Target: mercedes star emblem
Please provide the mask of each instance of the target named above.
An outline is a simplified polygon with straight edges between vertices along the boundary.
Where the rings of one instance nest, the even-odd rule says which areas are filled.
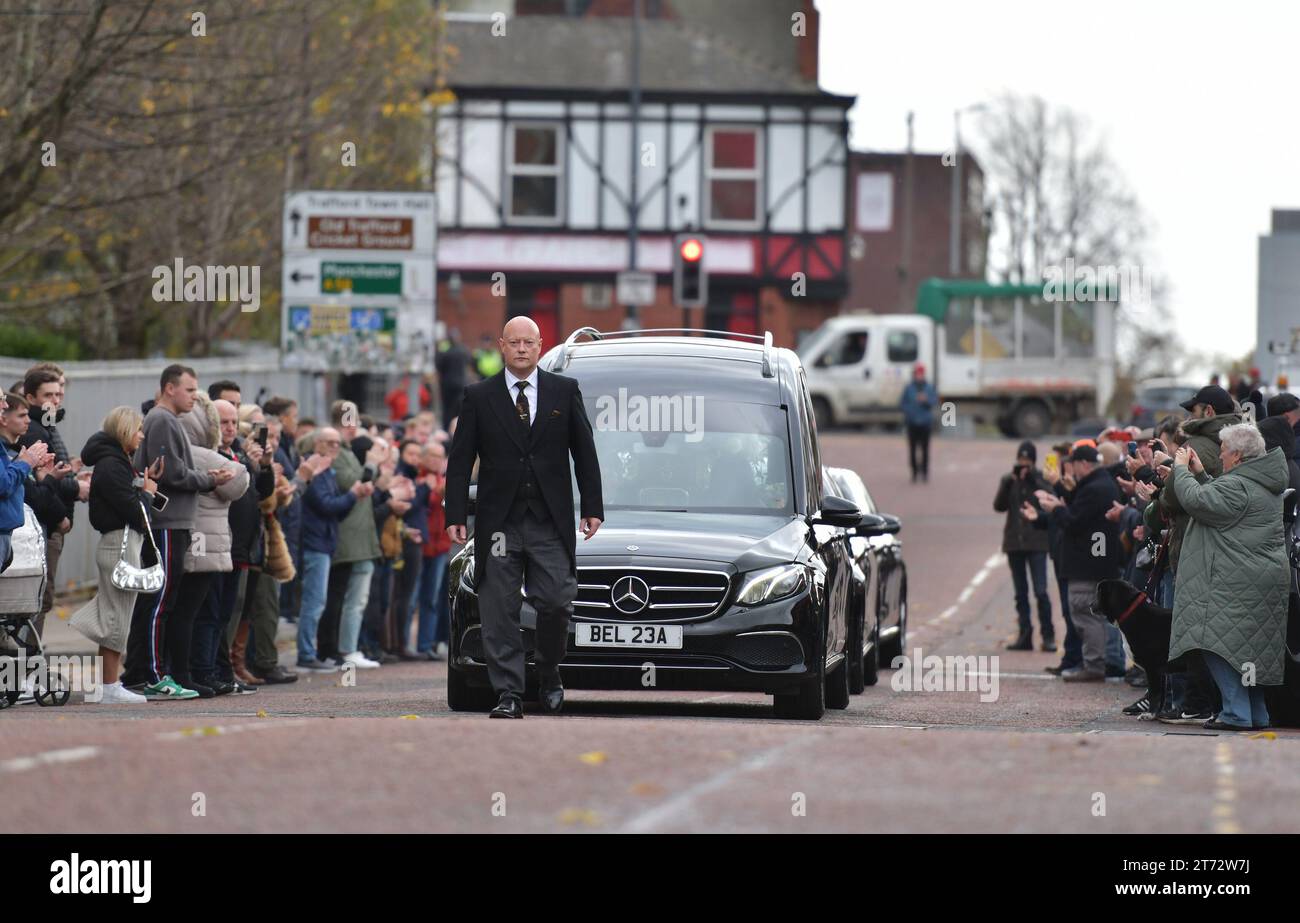
[[[611,589],[611,600],[614,606],[621,614],[636,614],[645,609],[649,599],[649,589],[645,581],[638,577],[630,575],[619,578],[613,585]]]

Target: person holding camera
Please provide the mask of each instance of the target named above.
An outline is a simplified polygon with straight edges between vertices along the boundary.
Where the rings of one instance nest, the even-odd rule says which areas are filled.
[[[1026,651],[1033,650],[1029,584],[1031,580],[1038,610],[1043,651],[1054,652],[1056,648],[1047,578],[1048,533],[1023,517],[1020,511],[1025,503],[1037,504],[1034,492],[1051,488],[1036,464],[1036,448],[1030,440],[1020,443],[1012,471],[1002,476],[993,504],[994,511],[1005,514],[1002,548],[1007,557],[1013,580],[1018,621],[1018,634],[1014,641],[1006,645],[1007,650]]]

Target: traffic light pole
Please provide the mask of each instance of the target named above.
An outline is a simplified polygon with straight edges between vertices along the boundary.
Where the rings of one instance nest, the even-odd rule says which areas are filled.
[[[639,214],[638,192],[639,146],[639,121],[641,98],[641,82],[640,67],[642,0],[633,0],[630,105],[631,140],[629,156],[628,247],[628,269],[633,272],[638,269],[638,236]],[[623,325],[623,329],[636,329],[640,326],[637,305],[629,304],[625,307],[626,315]]]

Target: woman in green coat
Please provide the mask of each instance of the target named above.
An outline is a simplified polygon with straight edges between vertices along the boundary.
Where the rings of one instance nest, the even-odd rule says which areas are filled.
[[[1283,683],[1285,636],[1289,589],[1289,566],[1283,542],[1282,493],[1288,485],[1289,469],[1281,448],[1266,452],[1263,438],[1254,424],[1239,424],[1224,428],[1219,435],[1223,475],[1208,479],[1194,450],[1184,447],[1176,453],[1172,484],[1178,503],[1192,517],[1183,543],[1177,577],[1169,659],[1200,649],[1222,696],[1222,710],[1204,726],[1211,729],[1244,730],[1269,726],[1263,687]]]

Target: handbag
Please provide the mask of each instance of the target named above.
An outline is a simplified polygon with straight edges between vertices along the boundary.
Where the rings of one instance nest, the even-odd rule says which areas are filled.
[[[146,568],[131,563],[127,560],[130,525],[124,525],[122,545],[119,558],[111,574],[110,581],[117,589],[147,593],[156,593],[162,588],[165,581],[165,574],[160,553],[153,538],[147,510],[141,502],[141,507],[146,526],[146,535],[155,552],[156,562],[153,566]]]

